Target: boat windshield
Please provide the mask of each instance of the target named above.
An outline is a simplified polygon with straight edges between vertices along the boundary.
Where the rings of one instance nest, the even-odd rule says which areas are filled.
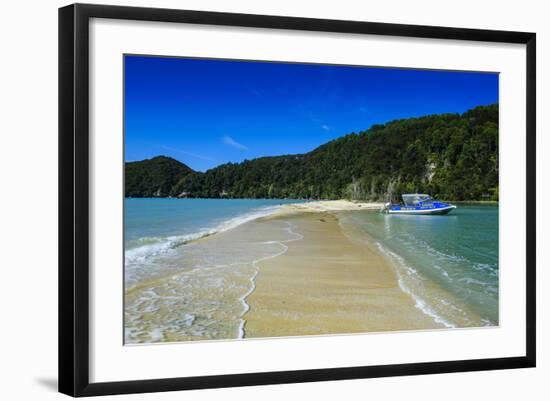
[[[423,194],[403,194],[402,197],[404,204],[408,206],[416,206],[420,204],[428,204],[433,202],[433,200],[429,195]]]

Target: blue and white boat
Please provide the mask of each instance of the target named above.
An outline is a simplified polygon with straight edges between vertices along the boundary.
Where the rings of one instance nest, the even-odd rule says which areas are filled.
[[[432,198],[426,194],[402,194],[403,204],[398,204],[386,203],[381,210],[382,212],[390,214],[429,215],[443,215],[447,214],[457,207],[456,206],[448,203],[441,202]]]

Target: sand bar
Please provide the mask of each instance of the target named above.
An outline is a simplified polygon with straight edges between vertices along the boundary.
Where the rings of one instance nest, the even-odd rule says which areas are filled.
[[[274,217],[291,223],[294,231],[304,235],[303,240],[289,242],[287,252],[282,255],[259,263],[260,270],[256,278],[256,287],[246,300],[251,309],[244,316],[246,338],[369,332],[396,330],[429,329],[443,327],[416,307],[412,298],[400,289],[393,266],[371,244],[355,241],[343,232],[332,210],[356,210],[360,208],[379,209],[380,204],[359,204],[343,201],[328,201],[285,206],[281,215]]]
[[[284,205],[281,209],[282,213],[294,211],[299,212],[327,212],[353,210],[380,210],[384,204],[377,202],[364,202],[341,200],[329,200],[325,201],[317,201]]]

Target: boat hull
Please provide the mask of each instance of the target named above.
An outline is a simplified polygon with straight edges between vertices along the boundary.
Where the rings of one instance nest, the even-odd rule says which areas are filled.
[[[387,210],[387,213],[392,214],[396,214],[419,215],[445,215],[451,212],[457,206],[451,205],[445,207],[426,209],[408,209],[404,208],[396,209],[391,209]]]

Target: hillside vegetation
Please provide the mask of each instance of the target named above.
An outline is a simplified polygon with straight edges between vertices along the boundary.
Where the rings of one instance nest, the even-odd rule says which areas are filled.
[[[226,163],[203,173],[194,171],[176,160],[161,156],[146,161],[126,163],[126,197],[171,196],[175,197],[236,198],[286,198],[386,200],[399,197],[401,193],[423,192],[446,200],[498,200],[498,104],[478,107],[461,114],[443,114],[398,120],[382,125],[374,125],[368,130],[343,136],[304,154],[264,157],[239,163]]]
[[[174,159],[163,156],[158,156],[154,158],[137,162],[129,162],[125,164],[125,193],[126,197],[152,197],[156,196],[160,197],[169,195],[174,187],[180,179],[193,172],[193,170],[184,164]]]

